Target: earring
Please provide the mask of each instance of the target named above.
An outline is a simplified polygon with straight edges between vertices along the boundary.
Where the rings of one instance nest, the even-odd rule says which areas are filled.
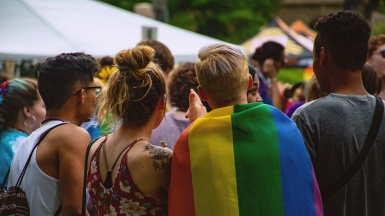
[[[33,119],[33,123],[29,125],[27,123],[25,118],[24,120],[24,125],[29,128],[32,129],[35,123],[36,123],[36,119],[34,115],[32,115],[31,118]]]

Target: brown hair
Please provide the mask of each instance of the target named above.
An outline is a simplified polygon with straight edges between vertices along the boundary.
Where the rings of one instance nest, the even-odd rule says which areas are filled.
[[[369,94],[373,95],[377,95],[381,92],[382,88],[382,84],[381,75],[377,72],[373,66],[369,64],[365,64],[362,70],[362,78],[365,89]]]
[[[39,96],[37,84],[37,81],[32,79],[26,78],[17,78],[9,81],[9,85],[6,87],[8,91],[7,93],[1,95],[2,99],[2,103],[0,105],[0,131],[7,128],[14,128],[16,123],[18,114],[20,110],[24,107],[29,107],[33,106],[35,102],[39,100]]]
[[[385,44],[385,35],[378,35],[376,36],[372,36],[369,38],[368,47],[368,57],[370,57],[372,56],[374,51],[376,51],[377,47],[382,45]]]
[[[307,91],[306,98],[306,102],[310,102],[310,101],[318,99],[328,95],[328,93],[321,90],[320,86],[317,80],[315,75],[313,75],[311,79],[309,81],[307,85]]]
[[[99,96],[96,114],[100,120],[105,120],[109,112],[112,114],[114,120],[113,123],[116,123],[118,119],[122,119],[122,126],[142,126],[147,122],[157,106],[159,101],[163,99],[166,91],[165,80],[163,73],[159,66],[152,61],[155,54],[155,50],[148,46],[138,46],[134,48],[120,51],[115,57],[115,63],[118,67],[117,71],[112,75],[109,81]]]
[[[186,62],[174,71],[171,74],[169,85],[168,84],[171,105],[177,107],[179,111],[187,112],[189,106],[189,98],[190,88],[197,92],[197,88],[198,84],[196,76],[195,63],[191,62]]]
[[[159,41],[152,39],[147,39],[142,41],[137,45],[146,45],[154,49],[155,50],[154,61],[160,65],[166,77],[173,68],[175,63],[174,58],[171,52],[167,46]]]

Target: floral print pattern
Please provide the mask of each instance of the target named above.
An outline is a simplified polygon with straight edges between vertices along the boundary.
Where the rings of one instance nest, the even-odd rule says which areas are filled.
[[[139,190],[132,178],[125,162],[128,148],[121,160],[117,175],[112,187],[110,188],[105,188],[101,180],[99,166],[100,151],[103,144],[106,140],[106,138],[100,145],[92,157],[88,173],[87,187],[89,191],[90,199],[92,206],[92,211],[98,215],[114,216],[117,215],[133,216],[152,215],[167,215],[167,205],[160,203],[160,200],[149,197]]]

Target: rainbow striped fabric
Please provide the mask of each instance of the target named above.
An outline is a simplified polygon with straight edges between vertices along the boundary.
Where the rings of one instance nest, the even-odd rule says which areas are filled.
[[[310,159],[306,151],[302,137],[294,122],[277,109],[262,103],[253,103],[226,107],[213,110],[204,117],[198,119],[182,133],[174,148],[169,195],[169,216],[206,215],[252,215],[273,216],[289,215],[302,216],[323,215],[322,203],[318,185],[316,181]]]

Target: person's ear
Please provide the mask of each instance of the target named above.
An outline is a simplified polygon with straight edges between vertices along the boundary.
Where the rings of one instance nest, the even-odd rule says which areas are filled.
[[[85,97],[86,91],[83,89],[81,89],[79,93],[75,95],[77,100],[78,104],[80,104],[80,105],[85,103]]]
[[[253,79],[251,75],[249,73],[249,77],[247,90],[250,90],[253,86]]]
[[[326,63],[328,57],[328,53],[324,47],[321,47],[320,50],[320,58],[319,56],[320,60],[320,64],[322,64],[322,65]]]
[[[159,109],[164,110],[162,109],[166,109],[167,103],[167,97],[165,93],[162,98],[159,102],[158,107],[159,105]]]
[[[31,107],[28,107],[24,106],[23,109],[23,113],[26,118],[30,118],[32,115],[30,108]]]
[[[203,101],[207,101],[207,99],[208,99],[206,94],[204,90],[199,85],[197,88],[198,94],[201,100]]]

